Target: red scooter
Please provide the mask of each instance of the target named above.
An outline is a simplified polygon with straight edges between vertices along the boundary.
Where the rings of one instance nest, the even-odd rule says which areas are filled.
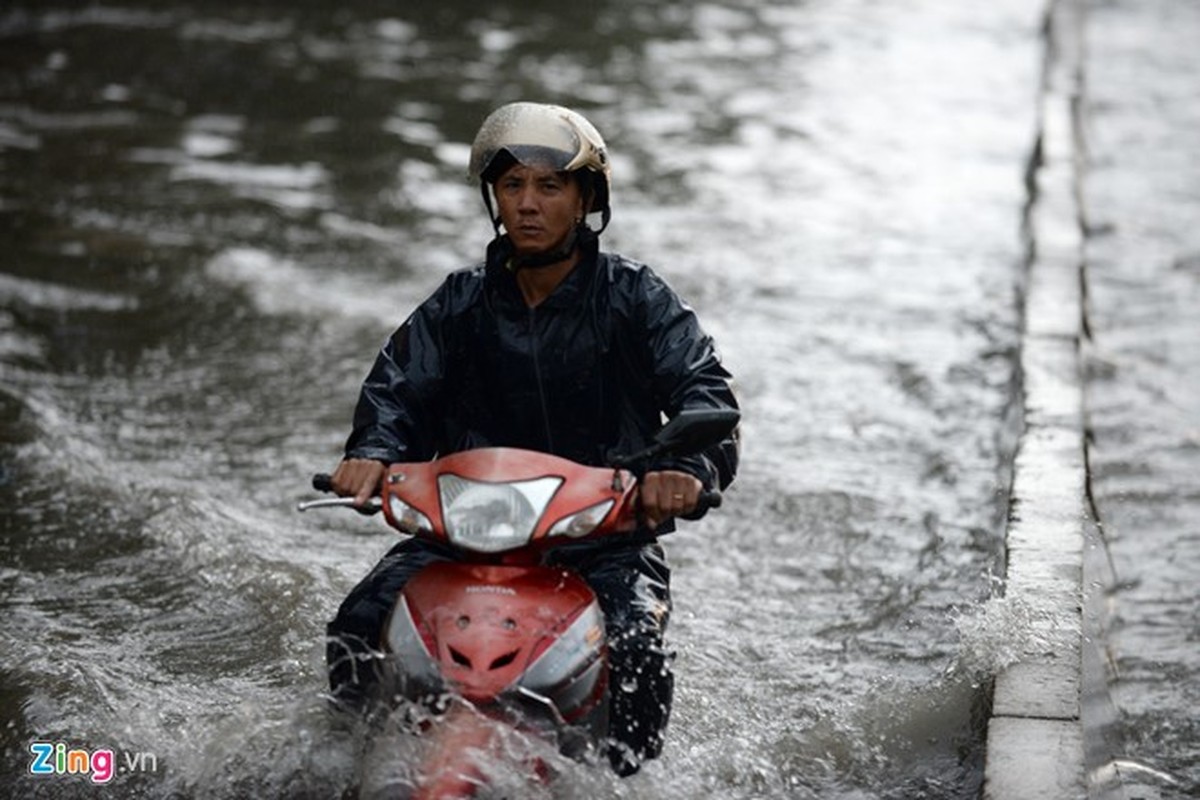
[[[372,508],[382,509],[389,524],[401,532],[442,542],[457,551],[460,560],[434,563],[420,571],[404,586],[382,634],[394,695],[439,711],[433,756],[420,770],[415,798],[471,797],[487,780],[473,754],[498,751],[497,724],[531,733],[556,744],[561,752],[576,758],[594,749],[608,734],[608,674],[604,619],[594,593],[581,578],[566,568],[542,564],[547,550],[584,540],[633,534],[638,523],[637,476],[656,458],[694,453],[728,436],[740,419],[737,410],[695,410],[681,412],[661,430],[647,450],[614,460],[612,467],[590,467],[548,454],[512,448],[484,448],[452,454],[429,462],[393,464],[387,471],[380,497],[372,498]],[[351,497],[301,502],[299,509],[352,505]],[[705,492],[698,511],[720,505],[719,493]],[[314,476],[314,488],[330,491],[329,475]]]

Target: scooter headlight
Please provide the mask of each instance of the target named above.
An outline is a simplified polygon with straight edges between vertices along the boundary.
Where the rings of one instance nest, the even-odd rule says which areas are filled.
[[[493,553],[521,547],[530,540],[538,522],[554,493],[562,483],[562,478],[548,477],[526,481],[503,483],[488,483],[470,480],[451,475],[441,475],[438,480],[446,531],[451,542],[460,547],[480,552]]]

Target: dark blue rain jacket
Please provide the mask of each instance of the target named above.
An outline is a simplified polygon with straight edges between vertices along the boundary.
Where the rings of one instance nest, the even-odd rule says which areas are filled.
[[[664,420],[687,408],[737,408],[729,376],[693,311],[649,268],[614,254],[600,252],[595,234],[584,237],[582,260],[546,301],[528,308],[508,264],[509,252],[505,238],[492,242],[485,264],[453,273],[387,340],[361,390],[345,456],[386,462],[419,461],[480,446],[518,447],[552,453],[589,465],[606,465],[611,454],[633,454],[647,445]],[[738,454],[736,435],[700,454],[653,465],[657,469],[679,469],[695,475],[709,488],[724,488],[735,476]]]

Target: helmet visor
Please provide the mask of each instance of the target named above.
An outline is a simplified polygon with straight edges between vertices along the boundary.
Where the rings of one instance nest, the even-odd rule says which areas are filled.
[[[499,109],[488,117],[477,136],[472,151],[470,173],[486,182],[494,182],[501,172],[514,162],[529,166],[545,167],[558,171],[569,171],[582,166],[581,157],[588,151],[578,132],[562,114],[545,105],[526,103],[514,103]],[[502,152],[508,154],[509,158],[497,158]]]

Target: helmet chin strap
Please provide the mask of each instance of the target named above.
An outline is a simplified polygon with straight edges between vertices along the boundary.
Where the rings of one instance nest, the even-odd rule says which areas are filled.
[[[559,247],[544,252],[525,255],[511,254],[507,261],[508,268],[514,272],[525,268],[538,269],[562,262],[571,256],[579,241],[581,228],[583,227],[582,219],[570,232]]]

